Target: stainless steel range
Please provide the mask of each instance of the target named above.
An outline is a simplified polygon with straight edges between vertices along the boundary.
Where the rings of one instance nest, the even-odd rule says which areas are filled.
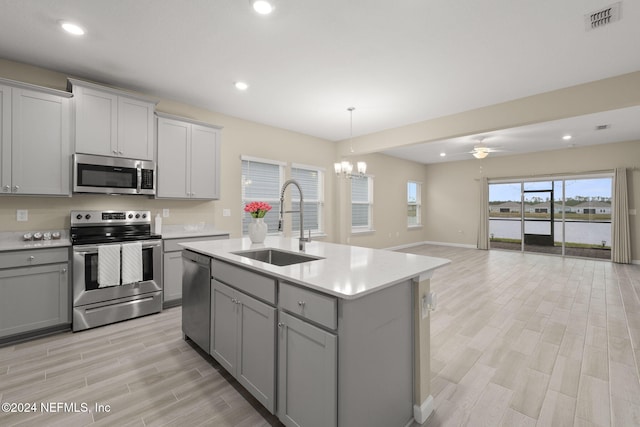
[[[149,211],[72,211],[70,234],[73,251],[73,319],[72,330],[78,331],[162,311],[161,236],[151,234],[151,216]]]

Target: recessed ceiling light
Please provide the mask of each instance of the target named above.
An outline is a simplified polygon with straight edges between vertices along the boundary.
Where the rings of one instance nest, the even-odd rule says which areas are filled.
[[[240,81],[238,81],[234,84],[236,88],[237,89],[241,91],[246,91],[248,88],[249,87],[247,83]]]
[[[570,135],[565,135],[561,138],[564,140],[569,140],[573,137]]]
[[[440,155],[440,157],[445,157],[446,155],[446,153],[445,152],[441,152]]]
[[[65,21],[60,21],[60,26],[67,32],[73,35],[79,35],[77,36],[83,35],[85,34],[85,30],[83,28],[76,24],[71,22]]]
[[[269,1],[263,0],[256,0],[254,1],[253,2],[253,7],[256,12],[263,15],[267,15],[273,12],[274,7],[273,6]]]

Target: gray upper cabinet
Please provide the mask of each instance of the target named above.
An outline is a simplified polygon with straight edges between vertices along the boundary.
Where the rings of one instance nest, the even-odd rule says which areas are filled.
[[[0,172],[1,194],[24,195],[70,195],[71,142],[70,138],[71,116],[69,93],[15,82],[11,82],[15,84],[0,85]],[[0,80],[0,83],[7,83],[7,80]]]
[[[157,126],[158,148],[157,156],[158,170],[158,185],[156,197],[161,198],[200,199],[218,199],[220,184],[220,128],[203,123],[185,119],[163,113],[158,113]]]
[[[154,114],[156,102],[150,98],[139,96],[115,89],[73,79],[68,79],[75,98],[75,151],[81,153],[146,160],[154,160]]]

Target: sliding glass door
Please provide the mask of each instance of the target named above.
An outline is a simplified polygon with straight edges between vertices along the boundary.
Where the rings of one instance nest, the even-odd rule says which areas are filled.
[[[611,259],[611,216],[612,175],[599,175],[586,177],[563,177],[550,180],[520,180],[512,182],[489,182],[489,220],[490,248],[606,259]]]

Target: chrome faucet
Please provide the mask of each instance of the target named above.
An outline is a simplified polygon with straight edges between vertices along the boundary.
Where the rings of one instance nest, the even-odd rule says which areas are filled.
[[[303,193],[301,187],[297,181],[291,179],[286,181],[283,185],[281,190],[280,205],[279,220],[278,231],[282,231],[283,219],[283,213],[300,213],[300,227],[299,248],[300,252],[305,250],[305,243],[311,241],[311,232],[309,229],[309,234],[307,238],[304,237],[304,224],[303,211],[304,207],[303,200]],[[300,207],[298,211],[284,211],[284,195],[286,189],[290,184],[294,184],[298,188],[300,195]]]

